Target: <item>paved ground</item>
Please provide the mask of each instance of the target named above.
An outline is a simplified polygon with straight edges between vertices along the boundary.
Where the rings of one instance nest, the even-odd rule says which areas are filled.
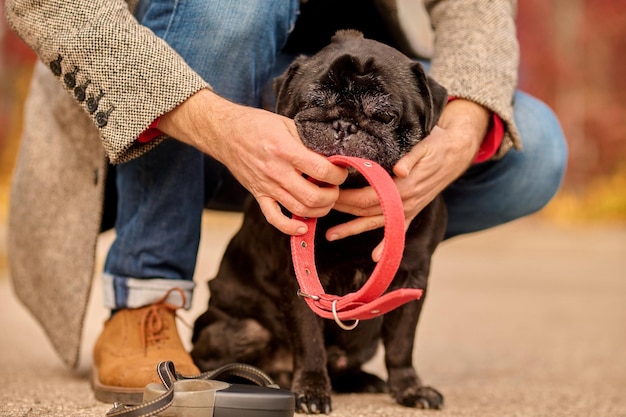
[[[396,405],[385,395],[351,395],[334,397],[334,417],[372,416],[501,417],[581,416],[626,417],[626,227],[562,228],[531,217],[487,232],[443,243],[436,255],[429,297],[421,325],[415,355],[423,380],[444,392],[447,407],[441,411],[409,410]],[[77,372],[67,371],[53,352],[39,327],[15,299],[0,261],[0,377],[3,381],[0,391],[0,416],[103,416],[111,406],[95,402],[89,386],[90,351],[106,313],[100,306],[100,288],[96,282],[87,320],[81,365]],[[208,295],[203,282],[215,273],[215,266],[227,240],[239,224],[239,216],[220,214],[206,217],[197,279],[200,283],[192,310],[186,315],[190,323],[204,308]],[[100,262],[112,235],[103,235],[98,253]],[[381,360],[376,358],[369,367],[384,376]],[[4,229],[0,224],[0,238],[4,239]],[[0,257],[4,248],[3,241],[0,245]]]

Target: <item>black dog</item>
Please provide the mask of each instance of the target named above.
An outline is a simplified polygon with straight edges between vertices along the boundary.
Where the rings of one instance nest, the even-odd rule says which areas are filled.
[[[416,329],[423,301],[412,301],[380,317],[362,322],[352,331],[341,330],[334,321],[320,318],[296,295],[298,288],[290,253],[289,238],[267,223],[255,202],[246,206],[243,225],[228,246],[216,277],[209,282],[210,300],[208,309],[195,323],[192,356],[201,369],[208,370],[229,362],[246,362],[264,369],[296,394],[298,411],[312,413],[329,413],[331,388],[338,392],[381,392],[389,390],[400,404],[411,407],[440,408],[444,399],[435,389],[423,386],[413,367],[412,358]],[[447,98],[445,89],[427,76],[420,65],[389,46],[364,38],[360,31],[338,31],[330,44],[312,57],[300,57],[275,82],[278,112],[294,119],[303,142],[312,149],[327,156],[338,154],[373,159],[390,172],[396,162],[431,131],[438,119]],[[321,282],[327,293],[341,295],[356,291],[370,275],[375,266],[370,252],[382,240],[382,229],[331,242],[323,238],[327,228],[353,218],[345,213],[333,211],[317,221],[316,260]],[[403,259],[389,290],[405,287],[426,289],[432,253],[442,239],[446,223],[446,210],[441,198],[437,198],[414,219],[407,232]],[[385,348],[385,361],[389,376],[388,383],[361,370],[361,366],[374,356],[381,338]],[[342,187],[361,187],[365,180],[354,171]]]

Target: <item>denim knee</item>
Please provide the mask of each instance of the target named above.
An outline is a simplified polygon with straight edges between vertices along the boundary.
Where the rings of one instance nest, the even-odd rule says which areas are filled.
[[[515,96],[514,116],[522,140],[523,152],[526,158],[536,162],[533,166],[535,172],[529,171],[525,175],[533,175],[541,180],[543,186],[541,195],[539,192],[534,200],[536,206],[528,208],[531,213],[540,210],[549,202],[560,188],[567,169],[568,155],[568,145],[559,121],[552,109],[541,100],[522,92],[518,92]]]
[[[299,10],[299,0],[271,0],[234,2],[230,0],[196,0],[182,1],[160,0],[141,0],[137,17],[141,23],[152,30],[182,56],[189,65],[210,84],[216,92],[224,97],[240,103],[259,107],[262,88],[271,76],[276,61],[276,57],[286,42],[289,34],[295,24]]]
[[[567,163],[567,145],[559,123],[553,111],[539,100],[519,91],[515,97],[514,115],[521,138],[523,147],[522,151],[511,150],[500,160],[490,161],[472,166],[467,172],[449,186],[443,193],[448,207],[449,218],[446,238],[489,228],[517,219],[536,212],[545,206],[553,197],[561,186]]]
[[[248,50],[255,50],[259,48],[271,48],[278,52],[285,44],[289,34],[295,25],[299,8],[299,0],[265,0],[254,2],[246,2],[238,7],[233,7],[237,4],[228,1],[230,12],[218,19],[213,13],[211,17],[207,16],[210,22],[207,26],[210,31],[217,34],[226,45],[230,45],[237,49]]]

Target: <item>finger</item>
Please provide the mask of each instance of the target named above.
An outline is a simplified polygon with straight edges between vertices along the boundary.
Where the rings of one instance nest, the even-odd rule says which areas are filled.
[[[306,224],[304,222],[290,218],[284,215],[278,203],[274,200],[268,197],[264,197],[257,200],[260,207],[267,221],[282,232],[288,235],[301,235],[306,233],[308,229]]]
[[[275,141],[270,144],[265,144],[265,147],[275,160],[281,160],[287,164],[285,165],[265,167],[274,173],[280,173],[277,176],[271,175],[281,186],[288,190],[298,191],[304,183],[302,173],[318,181],[318,183],[338,186],[344,182],[348,174],[348,170],[332,163],[325,157],[313,151],[305,146],[299,137],[295,124],[293,120],[279,115],[293,140],[289,141],[281,140]],[[303,186],[310,187],[310,185]]]
[[[292,162],[294,167],[303,173],[315,179],[320,182],[333,185],[340,185],[346,180],[348,173],[347,169],[336,165],[329,161],[327,158],[312,151],[304,147],[305,151],[298,153],[298,158]]]
[[[443,130],[436,125],[429,136],[425,138],[416,145],[394,165],[393,171],[396,176],[403,178],[407,177],[411,171],[418,163],[421,159],[428,155],[429,151],[429,144],[431,140],[436,140],[436,138],[441,132]]]
[[[281,190],[277,191],[276,199],[290,212],[302,217],[321,217],[326,215],[334,206],[339,193],[339,188],[336,186],[325,186],[321,187],[299,176],[297,179],[284,186]]]
[[[384,247],[384,241],[383,239],[376,247],[372,252],[372,260],[376,263],[380,261]]]
[[[332,241],[342,239],[346,237],[357,235],[361,233],[377,229],[384,226],[384,216],[380,215],[378,216],[360,217],[339,225],[329,228],[326,233],[327,240]]]
[[[382,207],[379,203],[375,206],[364,208],[360,207],[350,204],[345,204],[337,202],[332,209],[345,213],[351,214],[358,217],[365,217],[381,215],[382,213]]]
[[[266,167],[264,170],[251,171],[255,177],[247,181],[249,190],[256,198],[267,197],[277,201],[292,213],[305,217],[320,217],[327,214],[332,208],[339,194],[339,187],[325,184],[321,186],[310,181],[303,177],[291,164],[284,163]]]
[[[325,184],[321,186],[310,181],[301,176],[298,176],[297,180],[292,181],[285,185],[286,190],[292,195],[306,208],[315,209],[320,208],[328,211],[335,203],[339,196],[339,187],[335,185],[331,185]]]
[[[334,209],[360,217],[365,216],[372,216],[382,214],[382,208],[380,204],[379,198],[373,187],[368,186],[360,189],[353,189],[341,190],[335,204]]]
[[[335,200],[339,192],[337,186],[329,187],[319,187],[300,177],[298,181],[302,181],[301,187],[294,187],[293,183],[289,185],[291,189],[287,189],[277,186],[271,189],[271,193],[258,193],[261,195],[255,195],[259,200],[259,197],[266,197],[275,202],[277,202],[293,215],[304,217],[318,218],[327,215],[334,206]]]

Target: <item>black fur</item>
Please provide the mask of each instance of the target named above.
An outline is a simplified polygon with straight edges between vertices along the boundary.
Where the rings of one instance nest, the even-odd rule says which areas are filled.
[[[247,362],[266,370],[282,385],[296,393],[298,411],[310,413],[329,413],[331,388],[338,392],[390,392],[400,404],[411,407],[440,408],[444,398],[433,388],[423,386],[414,368],[412,359],[416,328],[424,299],[408,303],[381,317],[363,321],[352,331],[341,330],[334,321],[319,318],[296,293],[298,288],[293,268],[288,237],[267,223],[255,201],[250,201],[246,207],[243,225],[228,245],[216,277],[209,282],[210,298],[208,310],[195,322],[192,356],[201,369],[208,370],[229,362]],[[328,46],[312,57],[299,57],[275,83],[278,113],[294,118],[303,142],[312,149],[324,155],[339,154],[357,156],[375,160],[390,172],[396,162],[432,130],[447,100],[446,90],[424,74],[422,67],[391,47],[364,37],[357,31],[339,31]],[[316,242],[316,260],[319,276],[327,293],[340,295],[356,291],[370,275],[375,265],[370,253],[382,237],[382,229],[331,242],[326,241],[324,234],[329,227],[349,220],[351,216],[333,210],[328,216],[318,219]],[[447,214],[441,198],[437,198],[418,215],[408,228],[403,260],[389,290],[406,287],[427,289],[431,256],[444,234]],[[385,361],[390,379],[386,382],[360,369],[375,353],[381,339],[385,348]],[[363,186],[362,179],[355,171],[343,187]]]

